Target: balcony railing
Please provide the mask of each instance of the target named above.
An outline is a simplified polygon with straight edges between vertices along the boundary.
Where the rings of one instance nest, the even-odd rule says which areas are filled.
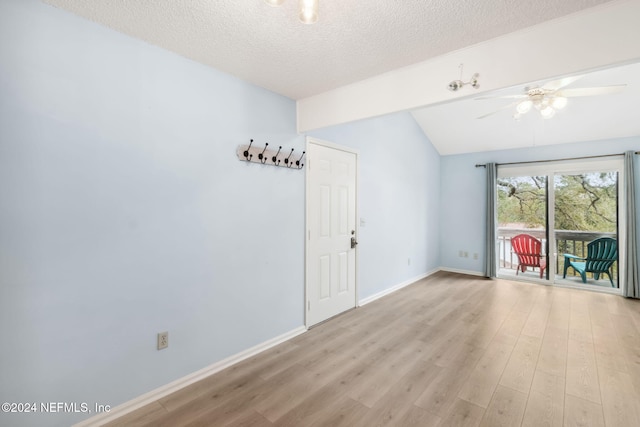
[[[568,253],[583,257],[587,256],[587,244],[591,241],[603,237],[607,237],[616,238],[616,233],[606,232],[577,231],[569,230],[556,230],[555,234],[556,246],[556,274],[562,274],[564,267],[564,259],[563,254]],[[519,234],[528,234],[542,241],[542,254],[546,255],[548,250],[547,246],[546,230],[542,229],[518,228],[510,228],[500,227],[498,231],[499,268],[515,270],[518,264],[517,256],[511,247],[511,238]],[[618,263],[616,261],[613,266],[613,277],[617,279],[618,269]],[[577,275],[575,271],[571,268],[568,274]]]

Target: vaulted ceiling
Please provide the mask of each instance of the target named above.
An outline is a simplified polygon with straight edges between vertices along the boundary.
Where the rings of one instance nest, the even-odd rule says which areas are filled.
[[[515,120],[516,106],[514,100],[501,97],[523,94],[525,87],[543,87],[547,81],[537,81],[455,101],[414,110],[412,114],[441,154],[452,154],[537,146],[628,137],[640,135],[640,63],[632,63],[584,74],[576,81],[565,87],[569,89],[599,87],[617,85],[626,85],[620,92],[602,95],[569,98],[566,106],[549,119],[545,119],[534,109]],[[495,112],[487,117],[480,117]]]
[[[48,3],[230,74],[295,100],[305,100],[432,59],[518,31],[608,3],[604,0],[540,0],[535,2],[520,0],[459,0],[454,2],[447,0],[320,0],[319,21],[311,26],[298,22],[297,0],[288,0],[279,8],[270,7],[262,0],[99,0],[43,0]],[[599,97],[591,113],[584,111],[592,100],[581,99],[571,103],[563,114],[545,122],[541,131],[536,125],[516,124],[507,112],[481,120],[475,117],[503,105],[497,101],[474,101],[470,99],[454,99],[421,108],[411,108],[417,121],[441,154],[514,147],[514,141],[556,143],[610,137],[612,133],[586,127],[608,118],[603,112],[637,110],[640,105],[637,68],[629,67],[613,74],[592,75],[575,83],[575,87],[628,83],[628,96]],[[520,93],[527,82],[520,86],[504,89],[496,94]],[[626,127],[620,134],[640,134],[639,125]],[[487,142],[480,146],[474,143],[480,131]],[[465,73],[480,72],[482,85],[483,71],[466,68]],[[458,78],[457,70],[452,70],[451,79]],[[446,89],[447,80],[437,84]],[[491,87],[504,88],[497,81]],[[590,118],[576,116],[581,111]],[[553,133],[552,139],[542,136]]]

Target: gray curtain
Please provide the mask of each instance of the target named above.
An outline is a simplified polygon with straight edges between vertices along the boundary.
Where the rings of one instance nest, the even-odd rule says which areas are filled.
[[[491,278],[496,277],[497,273],[497,251],[496,246],[497,234],[497,220],[496,216],[497,206],[497,196],[496,192],[497,180],[497,165],[494,163],[487,163],[486,166],[486,216],[486,233],[485,256],[485,276]]]
[[[624,272],[624,276],[626,285],[624,292],[624,296],[634,298],[640,298],[640,283],[638,275],[638,256],[636,223],[637,219],[636,214],[635,189],[634,156],[634,151],[627,151],[624,155],[624,166],[625,178],[624,195],[626,202],[626,236],[627,234],[625,261],[626,267]]]

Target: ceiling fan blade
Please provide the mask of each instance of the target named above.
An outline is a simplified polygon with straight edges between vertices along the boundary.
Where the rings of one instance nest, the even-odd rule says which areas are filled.
[[[528,95],[524,94],[518,94],[520,95],[516,95],[496,96],[492,96],[480,97],[474,98],[474,100],[478,100],[497,99],[523,99],[528,97]]]
[[[513,108],[516,104],[517,106],[517,102],[515,102],[500,108],[499,109],[483,115],[476,118],[477,119],[482,119],[495,114],[504,110],[507,109]]]
[[[555,93],[556,96],[569,97],[577,97],[588,96],[603,95],[617,93],[623,90],[626,86],[626,84],[621,85],[617,85],[600,87],[580,88],[569,89],[561,90]]]
[[[557,80],[550,81],[542,85],[543,88],[549,90],[556,91],[578,80],[585,75],[577,75],[579,76],[574,76],[562,78]]]

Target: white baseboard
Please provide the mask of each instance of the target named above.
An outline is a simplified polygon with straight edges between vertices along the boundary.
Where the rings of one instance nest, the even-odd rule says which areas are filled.
[[[220,371],[228,367],[306,332],[308,330],[303,326],[293,330],[224,359],[200,370],[146,393],[120,405],[114,407],[108,412],[104,412],[74,425],[74,427],[87,427],[99,426],[103,425],[170,394]]]
[[[482,272],[473,271],[467,270],[450,268],[446,267],[440,267],[439,270],[442,271],[456,273],[475,276],[485,277],[484,273]]]
[[[422,274],[413,278],[409,279],[382,291],[368,297],[364,298],[359,301],[358,305],[361,306],[365,305],[385,296],[405,287],[420,280],[425,278],[439,271],[441,269],[435,269],[428,272]]]

